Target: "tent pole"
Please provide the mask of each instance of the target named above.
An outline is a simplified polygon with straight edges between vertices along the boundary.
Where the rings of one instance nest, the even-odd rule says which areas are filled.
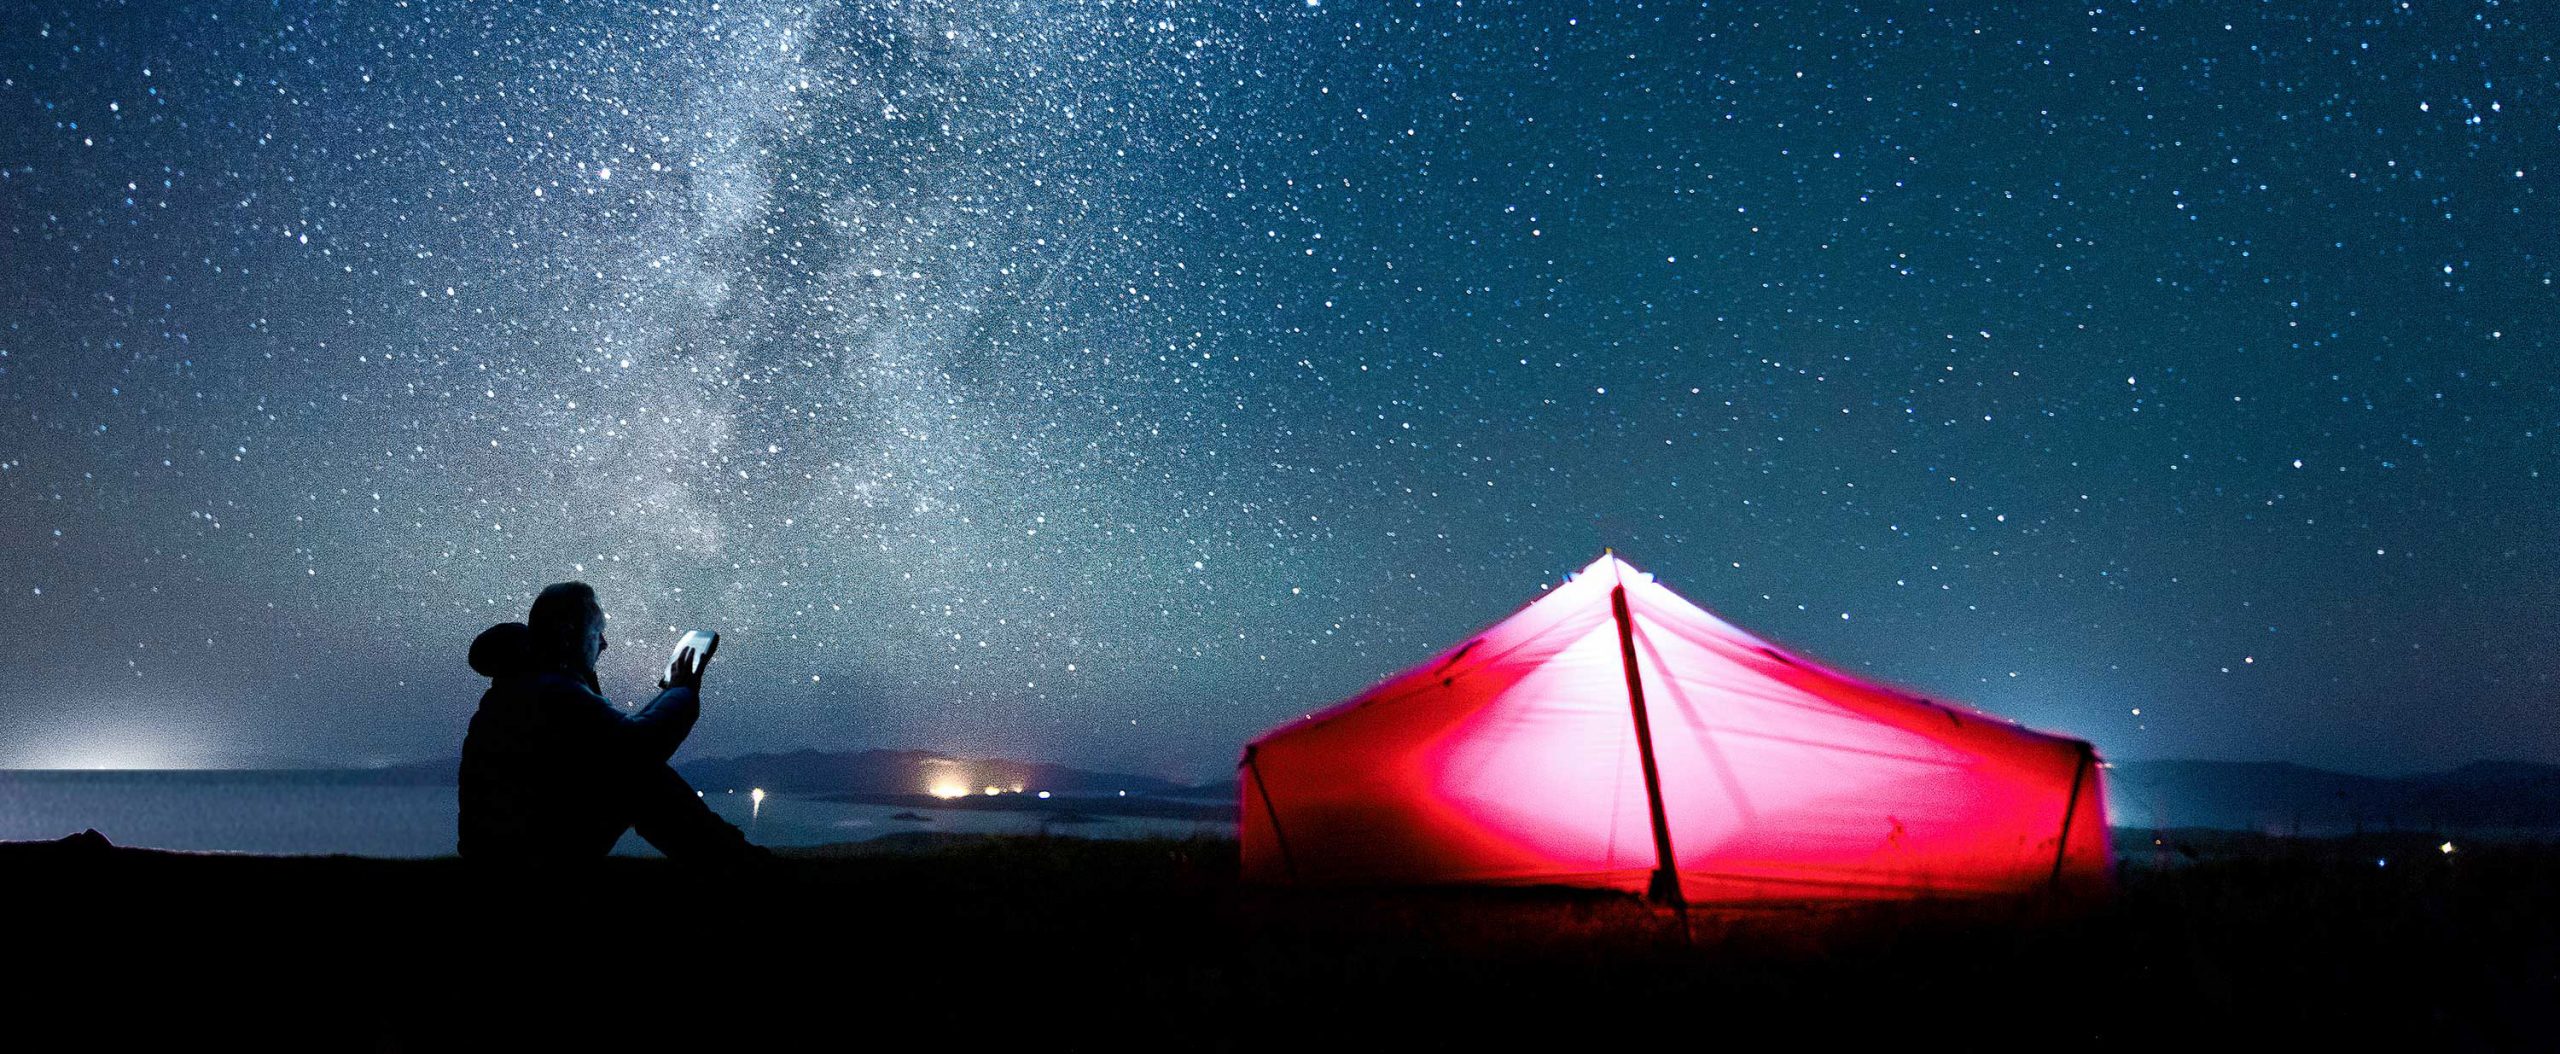
[[[2053,863],[2049,880],[2049,889],[2059,890],[2068,850],[2068,842],[2076,812],[2077,803],[2091,759],[2089,746],[2083,742],[2079,749],[2079,756],[2065,813],[2062,821],[2055,859]]]
[[[1624,675],[1630,701],[1647,795],[1657,866],[1648,887],[1648,898],[1681,908],[1685,914],[1685,904],[1676,869],[1676,860],[1670,839],[1633,636],[1633,625],[1623,584],[1614,587],[1611,597],[1621,650]]]
[[[1276,808],[1269,795],[1259,770],[1254,748],[1248,744],[1244,760],[1244,766],[1252,777],[1257,794],[1265,807],[1266,816],[1271,826],[1275,845],[1283,859],[1284,871],[1293,885],[1297,880],[1297,873],[1276,813]]]

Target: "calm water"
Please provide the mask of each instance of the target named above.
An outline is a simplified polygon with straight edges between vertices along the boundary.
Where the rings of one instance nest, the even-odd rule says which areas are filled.
[[[391,857],[429,857],[452,853],[457,796],[451,786],[378,785],[281,774],[149,773],[0,773],[0,840],[52,839],[94,827],[117,845],[272,854],[348,854]],[[748,831],[752,841],[777,847],[849,842],[914,831],[998,834],[1049,833],[1094,838],[1234,834],[1234,824],[1197,820],[1103,817],[1087,823],[1045,824],[1038,814],[847,804],[771,796],[755,811],[746,794],[712,793],[707,799],[717,812]],[[626,834],[616,853],[655,855],[645,842]],[[908,812],[925,820],[897,819]]]

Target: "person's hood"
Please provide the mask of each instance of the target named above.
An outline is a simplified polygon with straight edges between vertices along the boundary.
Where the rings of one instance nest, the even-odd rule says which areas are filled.
[[[529,672],[532,667],[532,636],[529,626],[520,622],[505,622],[486,629],[473,641],[469,653],[469,665],[474,671],[491,678]]]

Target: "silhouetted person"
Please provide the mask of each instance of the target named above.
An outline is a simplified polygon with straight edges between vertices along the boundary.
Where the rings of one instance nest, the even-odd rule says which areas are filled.
[[[549,585],[538,595],[525,623],[503,623],[481,633],[470,649],[470,666],[493,680],[468,728],[460,767],[459,853],[468,859],[525,862],[592,860],[606,856],[626,829],[633,829],[672,859],[735,861],[770,856],[712,811],[667,762],[699,717],[700,659],[686,651],[667,686],[641,711],[627,715],[600,694],[594,665],[605,648],[603,612],[592,588],[580,582]]]

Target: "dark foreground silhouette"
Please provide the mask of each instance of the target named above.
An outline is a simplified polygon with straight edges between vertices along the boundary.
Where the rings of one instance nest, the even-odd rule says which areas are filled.
[[[786,854],[755,872],[614,857],[572,878],[505,876],[464,862],[194,855],[55,843],[0,846],[0,869],[12,896],[13,1028],[68,1026],[91,1040],[239,1038],[338,1049],[448,1049],[569,1043],[627,1049],[858,1048],[949,1050],[1621,1050],[1641,1039],[1668,1049],[1892,1050],[2553,1049],[2560,1025],[2560,849],[2474,845],[2450,856],[2420,838],[2123,844],[2119,892],[2095,906],[2028,900],[1693,911],[1689,927],[1631,897],[1557,890],[1274,891],[1237,884],[1234,842],[922,837]]]
[[[738,863],[768,856],[709,808],[668,762],[700,716],[699,669],[688,668],[637,713],[625,715],[600,692],[594,666],[603,648],[603,614],[591,589],[580,583],[564,583],[544,589],[526,623],[502,623],[483,632],[470,648],[470,666],[493,681],[472,718],[462,751],[459,784],[459,854],[470,860],[514,864],[555,864],[602,859],[626,830],[634,830],[672,859]]]

